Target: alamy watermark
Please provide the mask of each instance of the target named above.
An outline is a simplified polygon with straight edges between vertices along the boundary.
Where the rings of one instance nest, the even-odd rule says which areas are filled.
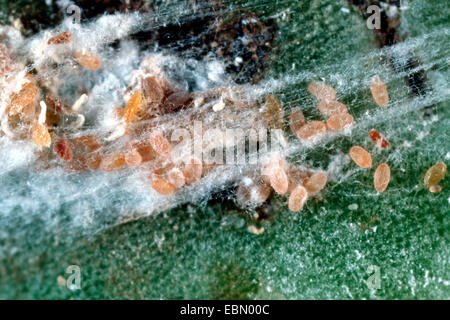
[[[368,28],[372,30],[375,29],[381,29],[381,20],[380,7],[376,5],[372,5],[367,7],[367,14],[371,14],[370,15],[367,19],[366,23]]]
[[[380,6],[376,5],[372,5],[368,6],[366,12],[368,15],[366,22],[367,27],[372,30],[376,29],[377,30],[381,29],[381,12],[383,11],[388,18],[394,18],[398,15],[400,10],[404,10],[407,8],[402,0],[400,0],[399,4],[391,4],[384,2],[379,2]]]
[[[81,9],[77,5],[71,4],[66,9],[66,13],[68,14],[68,18],[71,23],[80,24],[81,18]]]
[[[366,284],[369,289],[376,290],[380,289],[381,287],[380,267],[379,267],[375,265],[371,265],[367,268],[366,273],[370,275],[368,279],[366,280]]]
[[[66,274],[70,274],[69,275],[66,281],[66,285],[68,289],[72,291],[79,290],[81,289],[81,270],[79,266],[77,265],[71,265],[66,268]]]
[[[279,152],[287,145],[284,135],[281,129],[251,128],[246,129],[238,128],[227,128],[225,129],[208,127],[205,131],[202,121],[194,121],[192,131],[185,128],[179,128],[175,129],[168,134],[169,140],[173,148],[173,158],[183,161],[188,161],[192,158],[202,160],[205,164],[224,165],[251,165],[259,163],[267,154]]]

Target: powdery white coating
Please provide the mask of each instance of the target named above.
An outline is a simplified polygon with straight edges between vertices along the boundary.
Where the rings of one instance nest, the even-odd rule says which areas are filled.
[[[35,152],[35,146],[29,142],[17,141],[12,140],[4,136],[0,138],[0,147],[2,151],[0,154],[0,163],[2,163],[2,166],[0,166],[0,175],[3,176],[12,171],[28,167],[36,160],[37,156]]]

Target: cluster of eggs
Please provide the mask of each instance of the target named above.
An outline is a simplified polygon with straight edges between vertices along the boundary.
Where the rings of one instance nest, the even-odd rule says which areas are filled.
[[[238,202],[243,206],[250,204],[261,204],[268,198],[272,189],[279,195],[289,195],[288,206],[291,211],[300,211],[309,196],[315,195],[325,187],[327,180],[327,175],[323,172],[308,172],[287,164],[281,157],[273,157],[264,168],[262,177],[245,177],[238,189],[237,194]],[[336,91],[330,86],[322,82],[311,82],[307,88],[308,92],[316,97],[318,101],[318,108],[321,114],[327,118],[326,122],[318,121],[307,122],[301,108],[296,108],[290,111],[289,124],[292,134],[302,141],[314,139],[325,133],[327,129],[331,131],[343,130],[354,122],[353,116],[348,112],[348,108],[342,103],[336,100]],[[446,173],[446,166],[443,162],[439,162],[427,171],[424,182],[431,192],[439,192],[441,189],[438,183]],[[389,95],[385,83],[377,76],[371,80],[370,89],[375,103],[380,107],[386,107],[389,103]],[[388,187],[391,177],[391,170],[388,164],[384,162],[378,165],[373,176],[374,189],[379,192],[384,192]],[[356,165],[367,170],[372,167],[372,156],[363,147],[354,145],[350,148],[349,155]],[[379,149],[390,149],[390,143],[377,130],[373,129],[367,135]],[[276,98],[269,96],[266,102],[266,108],[269,112],[271,118],[282,119],[278,112],[273,111],[281,108]]]
[[[111,151],[99,142],[102,138],[93,134],[80,136],[72,133],[83,125],[84,118],[80,113],[80,106],[88,100],[84,94],[69,108],[59,98],[49,93],[44,100],[38,103],[40,90],[32,74],[27,74],[20,90],[11,96],[2,125],[3,133],[19,138],[14,129],[25,132],[20,138],[30,139],[43,150],[39,159],[46,168],[53,154],[65,163],[65,168],[72,171],[89,170],[115,171],[125,166],[141,168],[150,178],[150,185],[159,195],[169,196],[184,185],[194,183],[207,174],[212,167],[197,158],[186,159],[182,162],[174,162],[171,156],[173,147],[166,137],[144,120],[156,119],[161,115],[169,114],[218,100],[211,109],[218,114],[228,103],[230,109],[226,115],[238,114],[245,108],[254,108],[255,120],[260,117],[256,104],[246,104],[214,92],[194,94],[172,87],[163,77],[149,76],[142,79],[140,88],[134,90],[124,108],[118,107],[114,112],[118,125],[112,135],[104,139],[106,144],[124,136],[123,148]],[[235,197],[240,205],[260,204],[266,201],[273,190],[280,195],[289,195],[288,206],[291,211],[300,211],[308,197],[317,195],[327,184],[327,173],[319,171],[313,172],[287,164],[282,156],[274,156],[265,163],[260,173],[247,174],[238,187]],[[307,87],[308,92],[317,98],[319,111],[327,121],[307,121],[300,108],[291,109],[288,125],[295,137],[302,141],[312,140],[328,131],[341,131],[353,124],[354,120],[346,105],[336,100],[336,91],[330,86],[322,82],[312,82]],[[274,129],[283,129],[283,108],[275,96],[268,95],[264,105],[264,122]],[[379,77],[375,77],[369,86],[375,103],[382,108],[389,104],[388,88]],[[430,168],[425,177],[425,183],[433,193],[439,191],[438,183],[446,173],[446,165],[441,162]],[[373,179],[375,189],[379,192],[385,191],[390,181],[391,171],[388,164],[382,163],[376,168]],[[73,59],[84,68],[94,71],[101,67],[101,60],[93,53],[73,52]],[[372,156],[361,146],[352,146],[348,154],[359,167],[367,169],[372,166]],[[0,44],[0,70],[3,77],[10,77],[15,68],[20,69],[9,56],[5,45]],[[368,134],[371,140],[381,149],[391,148],[389,142],[373,128]],[[71,33],[63,32],[49,39],[47,46],[70,44]],[[68,115],[75,116],[79,121],[72,128],[68,138],[64,128],[58,128],[63,117]],[[36,112],[38,104],[41,112]]]

